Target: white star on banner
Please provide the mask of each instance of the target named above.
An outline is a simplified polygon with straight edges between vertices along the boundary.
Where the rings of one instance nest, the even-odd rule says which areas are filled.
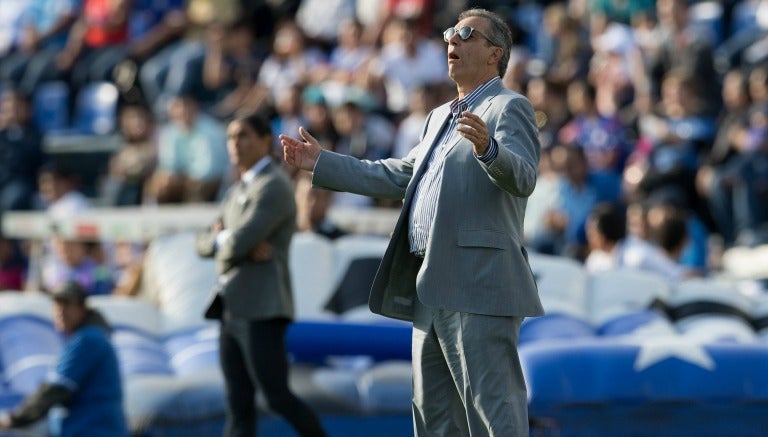
[[[663,336],[658,336],[642,339],[635,337],[630,340],[632,344],[637,344],[640,348],[634,364],[635,371],[641,371],[669,358],[673,357],[711,371],[716,367],[714,361],[704,348],[702,343],[693,338],[677,335],[667,335]]]

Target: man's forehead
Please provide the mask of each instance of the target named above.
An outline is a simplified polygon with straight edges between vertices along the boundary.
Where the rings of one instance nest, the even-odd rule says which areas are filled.
[[[460,28],[464,26],[470,26],[479,30],[484,30],[487,25],[486,21],[483,17],[475,16],[465,18],[457,23],[456,28]]]

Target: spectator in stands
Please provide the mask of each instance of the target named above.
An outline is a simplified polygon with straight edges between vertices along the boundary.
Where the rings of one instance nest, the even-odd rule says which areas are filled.
[[[567,103],[567,88],[560,84],[555,83],[543,77],[534,77],[529,80],[527,88],[527,95],[530,100],[535,112],[540,141],[543,149],[547,149],[558,143],[558,133],[563,126],[568,122],[570,115]]]
[[[226,182],[230,170],[230,166],[225,147],[226,135],[222,124],[202,111],[196,98],[191,95],[180,95],[169,102],[169,121],[161,127],[158,145],[158,166],[147,184],[148,192],[144,194],[148,202],[167,203],[194,202],[211,202],[216,200],[222,184]]]
[[[122,137],[122,145],[110,159],[108,175],[103,188],[105,197],[108,204],[116,206],[138,205],[142,203],[146,184],[157,166],[157,134],[152,114],[147,106],[140,104],[125,104],[119,112],[119,130]]]
[[[91,206],[91,201],[78,189],[79,183],[75,171],[57,162],[53,161],[45,164],[38,173],[38,194],[40,203],[37,207],[46,211],[50,218],[55,221],[74,217]]]
[[[588,70],[591,52],[589,42],[586,38],[578,20],[570,15],[567,9],[567,5],[561,2],[553,2],[545,8],[542,26],[549,44],[546,51],[537,53],[538,57],[544,62],[544,69],[541,73],[550,81],[565,86],[576,78],[584,76]]]
[[[563,183],[564,176],[556,169],[552,161],[552,152],[554,148],[542,149],[538,167],[538,177],[536,186],[527,203],[524,224],[524,243],[529,246],[531,241],[540,241],[548,232],[549,228],[548,224],[550,212],[562,204],[560,187]]]
[[[656,15],[658,19],[658,28],[661,39],[658,52],[652,57],[647,60],[652,81],[652,91],[656,95],[662,94],[662,82],[667,74],[673,70],[683,70],[695,75],[700,83],[705,85],[698,89],[698,96],[701,100],[702,112],[711,116],[717,114],[719,105],[719,87],[712,85],[720,83],[714,64],[713,49],[715,43],[709,30],[694,26],[690,17],[690,0],[656,0]]]
[[[0,82],[6,80],[16,85],[24,93],[31,96],[39,84],[46,80],[52,80],[57,78],[53,67],[55,58],[65,46],[68,33],[75,22],[80,12],[80,0],[33,0],[27,9],[23,19],[21,39],[18,50],[0,62]]]
[[[88,295],[98,295],[111,294],[115,286],[115,282],[111,268],[96,257],[92,255],[94,248],[91,242],[82,241],[54,236],[51,240],[53,259],[42,266],[42,291],[51,292],[67,281],[76,281]]]
[[[445,82],[447,66],[443,49],[434,41],[418,33],[413,20],[395,18],[387,24],[382,40],[382,45],[379,55],[371,62],[370,72],[382,85],[386,94],[385,108],[393,114],[401,114],[407,111],[409,94],[418,86]]]
[[[363,38],[364,26],[358,21],[352,17],[341,22],[337,29],[336,43],[331,51],[327,63],[318,65],[312,75],[312,80],[327,87],[329,82],[342,87],[356,82],[368,63],[375,54],[375,50],[373,46],[364,42]]]
[[[301,0],[295,15],[296,21],[311,44],[320,46],[324,51],[329,52],[339,46],[343,45],[341,38],[336,39],[343,31],[349,21],[355,19],[357,0]]]
[[[281,132],[298,133],[299,127],[307,124],[304,114],[302,102],[302,95],[304,88],[301,84],[295,84],[285,89],[283,93],[277,96],[274,109],[275,111],[271,118],[271,125],[274,132]],[[275,153],[280,151],[279,142],[276,138],[274,148]],[[279,157],[279,153],[274,154]]]
[[[117,355],[109,339],[111,328],[99,312],[87,306],[87,293],[75,282],[65,282],[53,292],[53,318],[56,328],[65,335],[65,343],[55,368],[40,386],[37,391],[28,397],[8,415],[0,416],[0,430],[23,427],[44,418],[51,408],[58,405],[68,409],[61,425],[60,436],[104,436],[127,437],[129,433],[123,409],[123,391]]]
[[[648,218],[649,239],[672,264],[675,268],[665,273],[671,281],[677,281],[694,275],[693,270],[682,265],[680,261],[683,251],[690,237],[687,228],[686,218],[684,210],[674,205],[662,204],[649,207]]]
[[[23,290],[27,266],[27,261],[25,256],[22,252],[19,241],[12,239],[6,237],[0,233],[0,291],[9,290],[14,290],[18,291]]]
[[[598,112],[604,116],[618,117],[621,110],[631,103],[636,89],[647,89],[651,86],[641,52],[631,27],[624,24],[607,21],[605,15],[597,14],[591,16],[589,30],[593,51],[587,76],[595,91],[595,105]]]
[[[1,58],[13,52],[17,49],[22,38],[23,26],[23,17],[32,0],[20,0],[16,1],[4,2],[2,13],[0,13],[0,58]]]
[[[604,115],[599,113],[595,102],[596,94],[595,87],[584,81],[575,81],[568,86],[567,94],[569,111],[572,115],[571,120],[558,132],[559,140],[562,144],[572,144],[583,149],[591,176],[594,179],[602,200],[614,202],[619,201],[621,175],[624,168],[624,160],[627,154],[627,148],[625,142],[625,129],[618,117],[614,115]]]
[[[586,234],[589,251],[584,263],[587,270],[591,273],[601,271],[617,269],[621,261],[622,247],[626,242],[627,232],[626,220],[623,209],[616,204],[606,203],[600,203],[592,210],[586,224]]]
[[[330,239],[335,239],[347,234],[346,233],[328,218],[327,214],[332,202],[332,198],[335,194],[334,192],[313,187],[309,175],[301,173],[296,177],[295,184],[295,195],[297,207],[297,230],[304,232],[312,232]]]
[[[306,121],[308,127],[312,129],[318,139],[322,139],[324,144],[332,150],[334,150],[339,139],[339,135],[334,126],[333,121],[332,112],[327,101],[320,88],[313,86],[307,86],[302,93],[302,116]]]
[[[395,157],[405,157],[411,149],[419,143],[423,125],[427,117],[430,110],[438,100],[432,95],[437,91],[435,86],[431,87],[424,85],[415,88],[409,95],[409,103],[407,115],[397,124],[392,156]]]
[[[623,210],[616,204],[600,204],[593,210],[587,222],[587,237],[591,249],[585,263],[586,268],[591,272],[624,268],[631,268],[656,273],[674,283],[692,275],[692,273],[677,261],[687,238],[685,221],[680,214],[662,212],[657,210],[651,215],[646,216],[647,230],[649,237],[648,241],[626,232],[627,224]]]
[[[709,153],[702,157],[701,165],[697,171],[696,178],[696,188],[704,206],[702,215],[710,221],[713,232],[717,234],[722,246],[726,244],[730,246],[735,240],[735,225],[733,221],[733,202],[730,196],[730,190],[717,189],[722,183],[723,170],[729,167],[730,163],[739,159],[740,151],[745,143],[744,133],[748,118],[748,114],[751,103],[747,78],[747,72],[738,67],[727,72],[723,79],[722,96],[723,106],[716,122],[716,135]],[[718,195],[725,196],[718,199]]]
[[[239,181],[229,189],[222,203],[219,216],[208,230],[199,234],[196,244],[198,255],[215,258],[220,280],[214,300],[206,311],[206,317],[221,321],[219,346],[222,370],[224,374],[228,408],[225,436],[254,436],[257,424],[256,391],[261,390],[271,410],[285,418],[301,436],[325,436],[318,417],[288,388],[288,366],[285,335],[294,313],[288,257],[288,250],[296,225],[296,206],[291,181],[279,166],[272,162],[270,154],[274,145],[269,121],[257,115],[233,120],[227,129],[227,151],[239,174]],[[265,258],[259,252],[266,247],[269,252]]]
[[[46,158],[43,148],[43,136],[35,126],[32,119],[30,103],[27,97],[16,90],[10,89],[2,93],[0,97],[0,217],[4,211],[32,209],[34,205],[33,198],[37,188],[37,175]]]
[[[700,182],[703,186],[713,219],[727,246],[738,244],[745,245],[755,245],[768,240],[764,228],[768,218],[768,208],[765,203],[768,193],[768,68],[763,66],[753,69],[749,74],[749,98],[752,102],[748,110],[734,113],[743,116],[722,128],[730,128],[730,133],[726,147],[722,146],[717,152],[724,156],[715,167],[705,167],[700,170]]]
[[[30,260],[30,266],[25,289],[50,291],[63,280],[68,279],[70,273],[74,274],[82,267],[81,275],[90,284],[95,281],[95,270],[92,260],[83,263],[89,248],[84,244],[73,240],[71,245],[64,239],[56,237],[38,247],[38,243],[34,243],[31,250],[34,255]],[[79,183],[73,170],[53,160],[41,168],[38,178],[39,209],[43,210],[52,221],[52,228],[56,231],[63,221],[72,219],[91,207],[91,202],[78,188]],[[109,286],[99,286],[98,290],[103,293],[109,292]]]
[[[302,85],[312,82],[311,76],[316,67],[326,61],[325,56],[317,47],[308,46],[304,35],[300,27],[293,21],[286,21],[279,26],[275,33],[271,52],[264,61],[258,75],[258,87],[268,91],[269,99],[266,103],[271,106],[291,87],[297,84]]]
[[[72,27],[65,46],[55,59],[55,66],[59,74],[68,76],[75,96],[86,84],[97,81],[111,81],[116,66],[127,57],[128,18],[130,11],[130,0],[83,0],[82,13]]]
[[[161,119],[166,119],[169,101],[180,94],[191,94],[199,101],[207,103],[210,99],[203,86],[203,67],[206,51],[206,32],[211,25],[227,27],[234,23],[239,17],[247,16],[243,0],[186,0],[183,10],[176,10],[168,17],[175,29],[184,31],[180,37],[175,35],[173,41],[146,59],[139,68],[139,79],[141,88],[146,100],[151,106],[155,115]]]
[[[350,96],[333,112],[333,123],[336,131],[339,135],[334,151],[354,156],[358,158],[372,160],[387,158],[391,156],[395,129],[390,121],[367,108],[365,100],[359,96]],[[375,203],[371,198],[349,193],[340,193],[335,199],[335,205],[353,205],[366,207],[371,206]]]
[[[114,269],[113,276],[115,280],[115,285],[112,294],[126,296],[135,296],[139,294],[141,290],[141,283],[143,275],[143,269],[144,257],[147,247],[146,243],[139,243],[127,241],[116,241],[111,249],[112,257],[112,261],[110,264]]]
[[[203,85],[214,103],[209,111],[219,119],[227,119],[237,114],[248,113],[261,108],[267,95],[255,86],[260,67],[266,55],[262,47],[255,42],[251,21],[244,18],[225,28],[219,25],[210,26],[207,33],[206,48],[203,69]]]
[[[715,134],[714,119],[703,111],[704,104],[699,95],[698,91],[704,84],[698,80],[698,73],[693,73],[683,70],[673,70],[665,76],[662,86],[662,97],[659,112],[642,115],[639,121],[642,136],[650,142],[650,149],[647,153],[646,166],[636,188],[646,197],[660,190],[670,189],[683,191],[689,204],[698,204],[694,181],[700,155],[705,154],[710,148]]]
[[[709,250],[708,245],[709,231],[692,206],[686,200],[684,193],[673,190],[666,190],[646,200],[648,210],[647,214],[666,215],[673,215],[681,217],[685,223],[685,233],[687,237],[679,254],[674,258],[680,264],[692,272],[701,275],[707,274],[709,265]]]
[[[592,208],[601,200],[597,187],[588,170],[586,158],[582,149],[574,146],[559,145],[551,150],[551,157],[554,168],[563,176],[560,180],[558,199],[559,203],[555,205],[545,214],[544,230],[527,244],[536,251],[549,254],[562,255],[582,259],[585,255],[586,240],[584,234],[584,228],[585,222]]]

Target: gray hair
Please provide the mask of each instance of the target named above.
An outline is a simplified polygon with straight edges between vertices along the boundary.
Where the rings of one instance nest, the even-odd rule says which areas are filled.
[[[497,65],[499,76],[503,77],[506,71],[509,62],[512,45],[513,42],[511,32],[505,20],[499,15],[486,9],[478,8],[474,8],[462,11],[458,17],[458,21],[471,17],[479,17],[484,18],[489,21],[490,25],[487,31],[487,38],[492,44],[501,48],[503,53]]]

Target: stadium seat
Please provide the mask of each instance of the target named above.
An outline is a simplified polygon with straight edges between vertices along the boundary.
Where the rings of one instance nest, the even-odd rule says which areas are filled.
[[[596,335],[606,337],[628,335],[636,335],[648,337],[667,336],[677,335],[677,331],[673,323],[663,314],[657,311],[649,309],[630,311],[615,316],[602,322],[596,329]]]
[[[588,309],[589,319],[595,326],[599,326],[610,319],[623,314],[647,309],[654,299],[665,299],[669,296],[670,290],[668,283],[663,277],[650,272],[626,268],[596,272],[589,275],[588,288]]]
[[[294,236],[291,243],[289,263],[294,294],[294,303],[297,319],[302,320],[331,319],[333,315],[322,308],[332,292],[333,282],[334,250],[332,241],[318,234],[311,232],[301,232]]]
[[[42,82],[37,88],[32,97],[33,118],[38,128],[44,133],[52,133],[66,131],[69,127],[69,105],[70,91],[66,82],[61,81]]]
[[[553,313],[538,317],[526,318],[522,324],[520,329],[519,344],[524,344],[530,342],[558,339],[592,337],[596,334],[594,328],[587,320],[568,314],[562,313]]]
[[[751,314],[753,303],[749,297],[742,295],[734,284],[705,278],[698,278],[684,281],[678,284],[673,291],[667,303],[671,317],[675,321],[675,325],[679,332],[685,335],[708,341],[727,341],[750,342],[756,340],[756,333],[752,327]]]
[[[119,95],[118,89],[114,84],[107,82],[95,82],[87,85],[78,92],[76,100],[73,127],[76,133],[84,135],[106,135],[114,132],[117,124],[117,110]]]
[[[180,376],[193,375],[199,372],[204,372],[219,369],[219,356],[218,351],[219,327],[214,325],[200,328],[194,328],[184,332],[173,333],[164,340],[164,346],[167,353],[170,365],[175,374]]]
[[[161,332],[167,335],[212,323],[203,318],[206,302],[217,281],[217,276],[214,259],[199,257],[194,249],[196,234],[193,230],[165,235],[154,239],[145,252],[144,271],[141,297],[145,298],[158,309],[163,324]]]
[[[337,314],[341,314],[356,307],[367,307],[369,293],[378,265],[386,250],[389,239],[381,236],[361,235],[354,234],[341,237],[334,241],[333,289],[333,294],[325,304],[325,308]]]
[[[537,284],[540,298],[547,314],[562,313],[582,319],[587,319],[587,294],[588,274],[581,264],[569,258],[529,252],[529,262]]]
[[[5,383],[10,391],[26,395],[34,392],[50,370],[56,363],[63,343],[60,335],[54,328],[51,320],[29,315],[20,314],[0,317],[0,366],[3,370]]]
[[[392,360],[376,365],[362,374],[357,383],[363,407],[367,411],[379,414],[407,413],[411,411],[412,389],[412,368],[410,360]]]

